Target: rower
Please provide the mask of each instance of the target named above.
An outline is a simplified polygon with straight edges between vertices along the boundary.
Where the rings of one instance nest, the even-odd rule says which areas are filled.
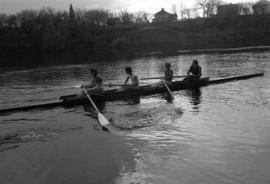
[[[187,79],[199,79],[201,76],[202,75],[201,68],[198,63],[198,60],[195,59],[190,67],[187,73],[188,76],[184,79],[186,80]]]
[[[103,94],[104,92],[104,87],[102,78],[98,75],[98,73],[96,69],[91,69],[90,71],[92,75],[93,78],[91,84],[87,85],[82,85],[81,88],[86,88],[87,91],[90,95],[91,93],[98,94]],[[82,94],[84,94],[83,92]]]
[[[131,88],[138,87],[139,85],[139,81],[137,76],[133,74],[132,68],[131,67],[127,67],[126,66],[125,71],[127,75],[127,77],[124,83],[125,84],[125,88]],[[129,79],[131,82],[131,84],[128,84]]]
[[[173,72],[171,68],[171,63],[165,63],[165,74],[164,79],[167,84],[171,84],[172,82],[173,76]]]
[[[164,77],[161,77],[162,80],[164,80],[164,82],[163,83],[163,81],[157,82],[151,85],[153,87],[163,87],[164,85],[164,83],[165,81],[166,82],[166,84],[170,85],[172,83],[173,75],[173,70],[171,68],[171,63],[165,63],[165,68]]]

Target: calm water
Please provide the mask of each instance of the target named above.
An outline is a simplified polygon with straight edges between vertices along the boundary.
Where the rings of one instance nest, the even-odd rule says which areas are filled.
[[[124,80],[124,67],[128,65],[133,67],[136,74],[142,77],[157,76],[162,74],[164,62],[171,62],[175,75],[184,75],[194,57],[198,59],[203,69],[203,75],[211,77],[223,77],[261,72],[265,72],[265,76],[241,81],[209,86],[196,90],[189,90],[174,92],[175,99],[173,104],[169,104],[162,94],[144,97],[140,98],[139,103],[135,104],[130,101],[107,102],[99,106],[104,114],[110,121],[114,130],[111,135],[98,130],[94,110],[89,106],[81,106],[22,112],[0,116],[0,136],[15,135],[14,143],[0,144],[0,158],[13,160],[16,152],[23,153],[21,157],[26,161],[18,164],[14,161],[16,166],[6,163],[9,169],[0,165],[0,183],[11,183],[15,181],[35,181],[35,175],[47,173],[38,183],[46,183],[44,178],[50,178],[50,183],[56,183],[60,181],[64,183],[115,183],[119,184],[134,183],[172,184],[219,183],[243,183],[248,184],[261,183],[270,183],[270,56],[270,52],[258,52],[254,53],[220,54],[154,57],[152,56],[128,60],[120,60],[109,62],[91,62],[90,64],[46,65],[34,67],[0,68],[0,107],[4,108],[57,100],[59,96],[81,92],[76,86],[89,81],[89,69],[96,66],[107,83],[118,83]],[[47,145],[56,145],[46,163],[32,161],[44,153],[37,150],[47,150]],[[58,164],[61,156],[66,155],[71,171],[64,172],[65,165]],[[84,145],[90,146],[88,157],[80,152],[72,151],[85,149]],[[30,170],[33,175],[26,175],[21,168]],[[34,144],[39,147],[30,150],[26,148]],[[34,164],[40,171],[31,169]],[[88,138],[92,141],[91,145],[87,143]],[[59,173],[56,177],[52,171]],[[67,177],[73,180],[63,180]],[[52,57],[49,63],[53,63]]]

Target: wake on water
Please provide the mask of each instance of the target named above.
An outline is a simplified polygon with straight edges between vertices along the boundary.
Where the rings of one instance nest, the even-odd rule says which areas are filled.
[[[161,103],[163,104],[154,104],[156,105],[151,104],[151,106],[147,106],[147,105],[143,107],[139,105],[135,107],[134,106],[118,107],[120,109],[118,109],[113,112],[107,112],[106,115],[109,119],[111,123],[114,126],[121,130],[131,130],[153,126],[162,122],[169,121],[169,122],[173,122],[177,119],[181,118],[183,111],[180,107],[176,107],[175,104],[167,104]]]

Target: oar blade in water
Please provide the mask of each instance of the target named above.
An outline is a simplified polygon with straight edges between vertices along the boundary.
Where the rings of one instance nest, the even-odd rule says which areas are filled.
[[[100,113],[98,113],[98,119],[101,125],[104,126],[108,125],[109,123],[108,119],[102,114]]]

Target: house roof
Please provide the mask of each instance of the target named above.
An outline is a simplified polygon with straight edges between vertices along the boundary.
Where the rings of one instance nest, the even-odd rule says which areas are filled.
[[[164,9],[163,7],[160,11],[155,14],[155,15],[164,14],[171,14],[169,13],[168,12],[164,10]]]
[[[261,0],[253,5],[255,6],[253,7],[258,6],[270,6],[270,2],[267,0]]]

